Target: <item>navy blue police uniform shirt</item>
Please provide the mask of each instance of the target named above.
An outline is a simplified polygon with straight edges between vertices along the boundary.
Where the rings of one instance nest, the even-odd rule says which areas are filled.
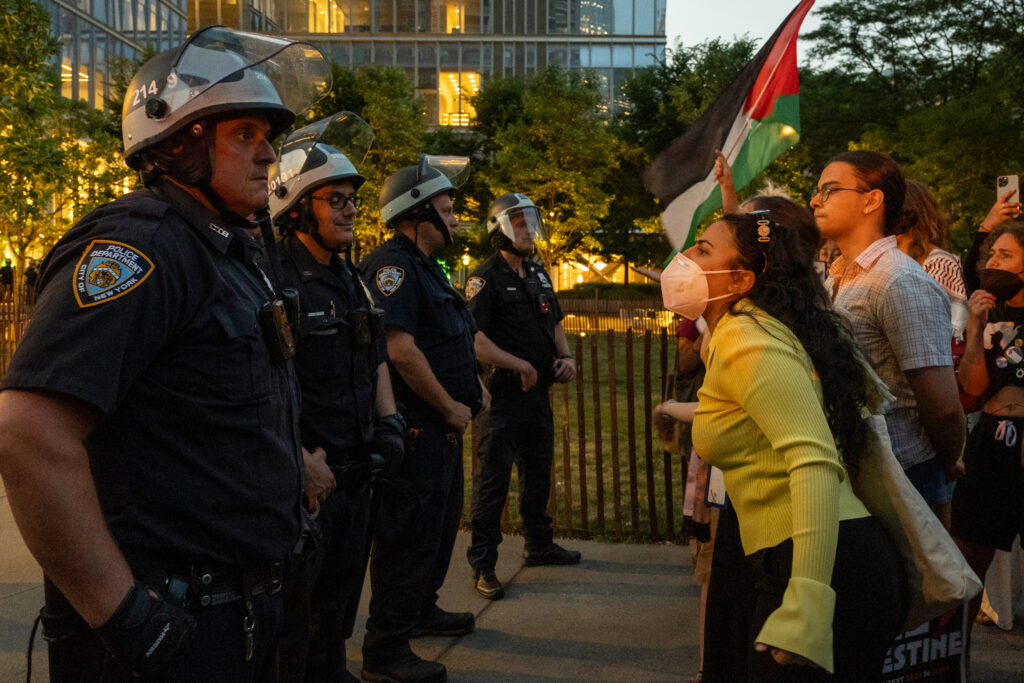
[[[378,365],[386,360],[386,337],[382,332],[365,344],[358,339],[348,312],[355,310],[366,311],[373,306],[372,296],[355,269],[333,253],[329,265],[320,264],[294,234],[288,234],[282,242],[282,276],[287,286],[295,288],[300,293],[300,308],[295,366],[302,392],[301,432],[303,444],[308,450],[321,446],[327,451],[329,464],[340,464],[343,451],[360,447],[372,438]]]
[[[522,260],[526,276],[521,278],[508,264],[499,251],[472,272],[466,283],[466,296],[479,329],[502,350],[529,361],[538,372],[538,388],[545,389],[553,383],[553,366],[557,353],[554,338],[555,327],[564,317],[546,271],[540,264],[528,259]],[[515,386],[519,387],[519,376],[515,375]]]
[[[298,426],[298,387],[290,362],[272,360],[258,322],[258,309],[270,300],[269,283],[255,268],[260,246],[243,228],[223,224],[181,189],[166,181],[158,184],[160,196],[147,189],[128,194],[86,216],[57,243],[42,265],[35,311],[1,388],[43,389],[73,396],[98,409],[99,422],[85,442],[102,510],[112,534],[138,578],[155,570],[187,572],[191,564],[216,569],[244,568],[257,561],[282,559],[292,550],[299,534],[302,466]]]
[[[364,258],[359,265],[377,305],[385,311],[386,326],[400,328],[414,337],[417,346],[426,358],[436,378],[452,398],[476,411],[480,405],[482,393],[478,378],[473,341],[477,326],[467,308],[465,298],[452,287],[443,271],[437,263],[428,260],[409,238],[401,234],[397,234]],[[391,375],[395,397],[405,412],[438,416],[436,411],[414,393],[405,383],[398,372],[392,369]]]

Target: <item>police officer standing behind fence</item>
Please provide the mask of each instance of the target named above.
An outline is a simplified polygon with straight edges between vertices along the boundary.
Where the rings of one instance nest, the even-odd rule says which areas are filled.
[[[489,397],[478,379],[473,344],[475,326],[462,295],[455,290],[431,255],[451,244],[457,223],[452,204],[453,185],[445,174],[430,165],[426,156],[418,165],[401,169],[386,180],[380,194],[381,219],[396,234],[360,263],[378,305],[386,311],[387,339],[395,397],[409,425],[410,440],[400,476],[385,486],[370,567],[372,594],[363,653],[363,679],[369,681],[446,681],[445,666],[420,659],[410,649],[408,639],[419,635],[461,636],[474,630],[473,613],[448,613],[436,605],[437,595],[448,569],[463,504],[462,436],[473,414],[487,408]]]
[[[125,157],[148,186],[98,209],[74,226],[49,253],[39,275],[39,301],[0,392],[0,465],[12,511],[28,546],[50,580],[43,622],[50,644],[50,680],[128,680],[133,672],[144,680],[203,681],[276,681],[284,564],[299,535],[302,482],[297,386],[288,356],[292,347],[280,292],[258,263],[266,263],[248,216],[267,205],[267,167],[275,158],[270,142],[331,82],[327,61],[312,47],[211,26],[144,64],[130,84],[123,111]]]
[[[400,467],[404,448],[405,425],[395,408],[388,371],[382,310],[375,309],[369,292],[347,255],[354,239],[354,223],[361,200],[356,193],[365,180],[345,154],[319,141],[321,133],[354,121],[370,129],[360,118],[344,111],[291,134],[285,142],[278,163],[271,168],[271,214],[282,235],[282,269],[284,281],[301,294],[295,365],[302,392],[301,433],[306,452],[306,494],[311,505],[319,507],[315,522],[320,534],[319,549],[289,608],[288,632],[282,643],[282,681],[334,681],[357,680],[345,668],[345,641],[351,634],[365,574],[370,518],[370,478],[386,476]]]
[[[575,378],[576,369],[561,322],[563,315],[544,267],[530,259],[536,239],[545,239],[543,222],[539,209],[526,195],[508,192],[494,200],[486,221],[492,245],[499,251],[471,274],[465,292],[478,325],[474,346],[480,360],[495,367],[488,387],[493,397],[491,411],[480,420],[479,471],[474,473],[471,512],[472,540],[467,552],[478,594],[488,599],[500,599],[506,593],[495,571],[501,535],[500,520],[509,487],[513,462],[518,466],[520,511],[526,543],[523,559],[527,566],[576,564],[582,558],[579,552],[566,550],[552,541],[551,517],[546,513],[553,453],[553,424],[548,391],[553,382],[569,382]]]

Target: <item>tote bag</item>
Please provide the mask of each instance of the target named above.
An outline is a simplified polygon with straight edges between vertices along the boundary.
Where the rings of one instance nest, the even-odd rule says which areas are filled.
[[[858,476],[850,480],[855,493],[869,511],[891,535],[905,564],[909,583],[910,603],[905,630],[910,630],[944,613],[980,592],[983,584],[969,566],[949,534],[907,477],[893,454],[884,416],[873,415],[867,418],[869,426],[867,444],[860,458]]]

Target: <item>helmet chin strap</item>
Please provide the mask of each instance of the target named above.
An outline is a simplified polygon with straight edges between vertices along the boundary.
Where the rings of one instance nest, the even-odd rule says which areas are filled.
[[[431,223],[442,235],[444,239],[444,247],[450,246],[453,242],[453,238],[446,224],[437,211],[431,202],[426,202],[422,208],[423,212],[419,220]]]
[[[298,223],[299,230],[310,235],[319,247],[328,252],[339,254],[346,252],[350,249],[351,244],[339,247],[335,247],[329,246],[321,234],[321,230],[318,219],[312,207],[309,197],[313,194],[311,193],[302,199]]]
[[[168,160],[165,174],[183,185],[197,189],[211,205],[227,222],[246,224],[251,223],[248,217],[242,216],[228,207],[221,196],[213,189],[211,184],[216,164],[216,122],[207,119],[194,122],[183,132],[180,140],[181,150]]]

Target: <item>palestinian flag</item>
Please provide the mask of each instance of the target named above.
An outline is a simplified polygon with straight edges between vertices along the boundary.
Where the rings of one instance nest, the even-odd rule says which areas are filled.
[[[684,249],[693,244],[697,225],[722,206],[721,192],[713,173],[716,149],[722,150],[730,165],[736,189],[740,190],[782,153],[799,141],[799,86],[796,55],[796,44],[799,27],[815,0],[802,0],[735,80],[690,127],[653,161],[644,173],[645,184],[666,208],[660,218],[673,247]]]

